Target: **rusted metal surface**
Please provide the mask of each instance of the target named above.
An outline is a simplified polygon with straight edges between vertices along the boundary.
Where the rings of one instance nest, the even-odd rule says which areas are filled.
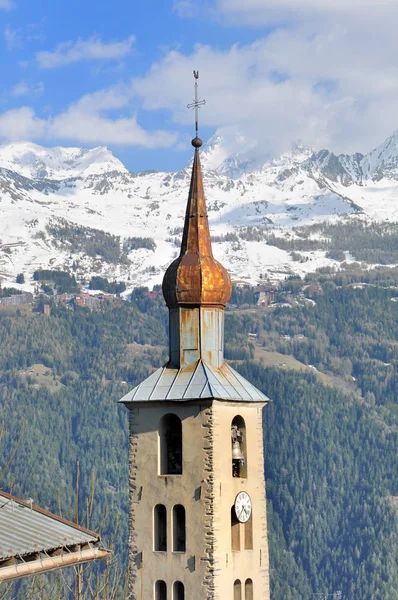
[[[189,350],[199,350],[199,310],[195,309],[190,309],[188,310],[180,310],[180,316],[181,328],[185,334],[184,340],[186,349]]]
[[[139,385],[123,397],[119,402],[124,403],[128,408],[133,402],[159,401],[163,400],[172,401],[186,401],[198,399],[213,399],[244,402],[257,402],[266,403],[270,399],[228,365],[225,361],[219,369],[215,368],[201,360],[184,368],[173,368],[167,365],[159,369]]]
[[[0,496],[0,572],[2,562],[14,557],[21,559],[41,553],[53,553],[58,549],[69,548],[68,553],[73,546],[79,547],[89,545],[93,547],[99,545],[101,539],[99,535],[57,516],[34,505],[1,491]]]
[[[194,305],[199,306],[209,305],[225,307],[229,300],[232,289],[230,277],[225,268],[213,257],[206,205],[198,146],[196,147],[193,164],[191,181],[184,226],[180,255],[167,269],[163,282],[163,293],[168,307],[174,307],[178,305]]]

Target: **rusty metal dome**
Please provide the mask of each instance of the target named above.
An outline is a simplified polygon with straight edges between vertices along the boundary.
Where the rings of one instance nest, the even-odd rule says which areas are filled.
[[[231,296],[232,287],[229,275],[225,268],[213,257],[203,184],[199,153],[200,141],[198,137],[191,142],[195,149],[190,188],[185,219],[180,255],[168,268],[165,274],[162,287],[165,300],[169,309],[180,305],[211,306],[225,307]]]

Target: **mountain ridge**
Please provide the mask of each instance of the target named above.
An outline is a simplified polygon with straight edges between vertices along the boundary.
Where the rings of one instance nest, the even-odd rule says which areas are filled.
[[[10,284],[21,271],[29,276],[38,268],[74,269],[77,276],[84,279],[97,274],[126,281],[129,289],[138,285],[152,285],[160,282],[164,269],[177,256],[190,179],[190,164],[177,172],[156,172],[132,173],[106,148],[44,148],[28,141],[0,146],[0,278]],[[295,237],[297,228],[323,222],[335,223],[360,217],[364,222],[398,221],[398,132],[394,132],[385,142],[368,154],[336,155],[327,150],[317,151],[298,145],[280,156],[263,160],[248,140],[242,140],[242,152],[229,154],[223,148],[222,136],[214,136],[204,147],[201,154],[210,226],[214,240],[214,254],[230,270],[233,280],[255,284],[261,276],[279,279],[293,273],[304,274],[326,265],[338,266],[337,262],[330,259],[325,250],[300,254],[299,260],[289,251],[266,242],[270,232],[283,238]],[[345,259],[349,260],[350,247],[348,242]],[[226,239],[235,236],[233,244]]]
[[[10,144],[4,144],[0,146],[0,167],[13,171],[28,178],[37,179],[53,179],[57,180],[84,175],[105,173],[109,170],[119,170],[123,172],[129,172],[126,168],[113,154],[108,148],[100,146],[92,149],[73,147],[64,148],[60,146],[48,148],[29,142],[17,142]]]

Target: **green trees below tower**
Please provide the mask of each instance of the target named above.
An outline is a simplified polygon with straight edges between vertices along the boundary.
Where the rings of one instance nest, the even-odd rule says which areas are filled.
[[[360,289],[329,283],[314,300],[316,304],[276,309],[273,313],[232,311],[226,317],[226,344],[246,348],[248,332],[257,333],[257,342],[268,343],[268,349],[282,351],[330,373],[329,384],[347,384],[345,393],[322,383],[319,372],[264,366],[255,346],[254,359],[236,361],[239,372],[267,394],[274,402],[264,412],[265,473],[267,484],[272,600],[308,600],[312,593],[342,591],[342,599],[396,600],[398,551],[397,509],[398,487],[396,461],[398,448],[397,393],[397,357],[391,350],[397,337],[396,303],[390,300],[397,295],[383,280],[379,286]],[[79,491],[81,507],[90,491],[92,468],[96,473],[95,503],[90,525],[94,528],[108,511],[103,532],[105,543],[113,537],[116,514],[119,519],[115,548],[122,561],[126,561],[127,533],[127,413],[116,401],[166,359],[166,310],[160,298],[150,299],[141,291],[134,296],[133,302],[95,312],[84,309],[75,312],[53,305],[50,316],[34,313],[0,311],[0,402],[5,429],[1,456],[8,456],[18,436],[22,419],[27,419],[24,436],[2,487],[24,498],[31,497],[39,504],[58,513],[58,489],[63,517],[74,518],[74,488],[76,460],[80,461],[81,477]],[[340,370],[347,359],[352,363],[352,371]]]

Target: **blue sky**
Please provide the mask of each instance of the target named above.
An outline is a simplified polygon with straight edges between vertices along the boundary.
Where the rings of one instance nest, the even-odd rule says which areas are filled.
[[[208,102],[201,112],[201,135],[205,140],[217,131],[224,135],[226,152],[239,151],[240,147],[251,144],[269,154],[278,154],[297,142],[316,147],[329,146],[336,151],[369,150],[398,127],[396,112],[398,93],[396,57],[398,50],[395,27],[398,16],[397,0],[362,0],[359,11],[357,0],[197,0],[98,1],[0,0],[0,44],[2,55],[2,89],[0,95],[0,141],[26,140],[48,145],[108,146],[133,171],[147,169],[178,170],[189,158],[194,116],[185,108],[193,94],[192,69],[200,69],[200,92]]]

